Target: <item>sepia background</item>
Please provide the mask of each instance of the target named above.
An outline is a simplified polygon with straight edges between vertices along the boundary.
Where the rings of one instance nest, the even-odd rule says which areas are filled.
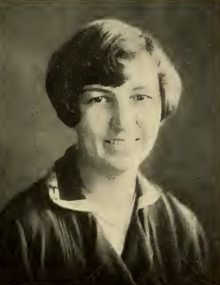
[[[219,175],[220,153],[219,149],[220,137],[220,106],[219,101],[220,79],[220,10],[218,4],[211,1],[202,2],[182,1],[175,2],[169,1],[96,2],[92,1],[48,2],[44,1],[34,2],[19,1],[13,3],[1,1],[0,6],[0,164],[0,210],[4,207],[13,196],[23,190],[46,173],[56,159],[63,155],[67,147],[74,143],[72,132],[59,121],[46,95],[44,84],[46,66],[51,53],[55,50],[85,23],[102,17],[112,17],[120,19],[148,30],[159,40],[180,73],[183,83],[183,92],[179,107],[176,113],[161,129],[156,146],[149,159],[143,166],[143,172],[176,196],[196,212],[208,235],[215,258],[214,266],[217,272],[220,267],[220,198]]]

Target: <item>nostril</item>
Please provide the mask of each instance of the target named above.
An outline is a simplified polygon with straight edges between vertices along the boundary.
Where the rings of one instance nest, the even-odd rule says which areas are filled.
[[[141,140],[139,139],[141,138],[136,138],[136,140],[135,141]]]

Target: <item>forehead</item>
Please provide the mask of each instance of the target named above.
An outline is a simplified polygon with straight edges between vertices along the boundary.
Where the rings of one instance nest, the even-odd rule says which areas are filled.
[[[158,82],[158,67],[153,57],[146,52],[147,51],[143,51],[139,53],[138,53],[135,58],[131,61],[121,59],[121,60],[118,61],[123,64],[123,73],[125,77],[130,84],[153,85]]]

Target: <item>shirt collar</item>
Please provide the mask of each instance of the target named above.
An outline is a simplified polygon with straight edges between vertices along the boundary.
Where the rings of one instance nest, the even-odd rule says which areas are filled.
[[[57,177],[55,171],[52,170],[48,177],[47,181],[46,179],[46,184],[49,192],[49,196],[52,201],[56,204],[63,208],[64,208],[77,211],[86,212],[94,212],[95,210],[95,205],[91,203],[88,199],[64,200],[60,198],[60,191],[58,185]],[[139,172],[138,175],[138,180],[141,188],[142,194],[139,198],[138,201],[138,205],[137,209],[141,209],[149,206],[153,204],[158,200],[161,195],[161,189],[156,185],[152,183]]]

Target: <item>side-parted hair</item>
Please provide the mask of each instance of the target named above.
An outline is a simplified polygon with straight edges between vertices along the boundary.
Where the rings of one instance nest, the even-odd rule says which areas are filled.
[[[138,28],[134,27],[119,20],[111,19],[103,19],[90,23],[78,32],[66,42],[55,52],[51,56],[48,66],[46,78],[46,91],[57,114],[61,121],[69,127],[74,127],[80,120],[79,99],[83,92],[83,87],[86,85],[100,84],[106,86],[116,87],[122,85],[126,80],[123,71],[123,64],[119,63],[119,59],[123,59],[132,60],[139,51],[144,50],[150,54],[157,65],[158,69],[158,81],[160,92],[162,105],[161,116],[161,121],[169,116],[177,107],[181,93],[182,85],[179,75],[157,42],[148,32],[144,32]]]

